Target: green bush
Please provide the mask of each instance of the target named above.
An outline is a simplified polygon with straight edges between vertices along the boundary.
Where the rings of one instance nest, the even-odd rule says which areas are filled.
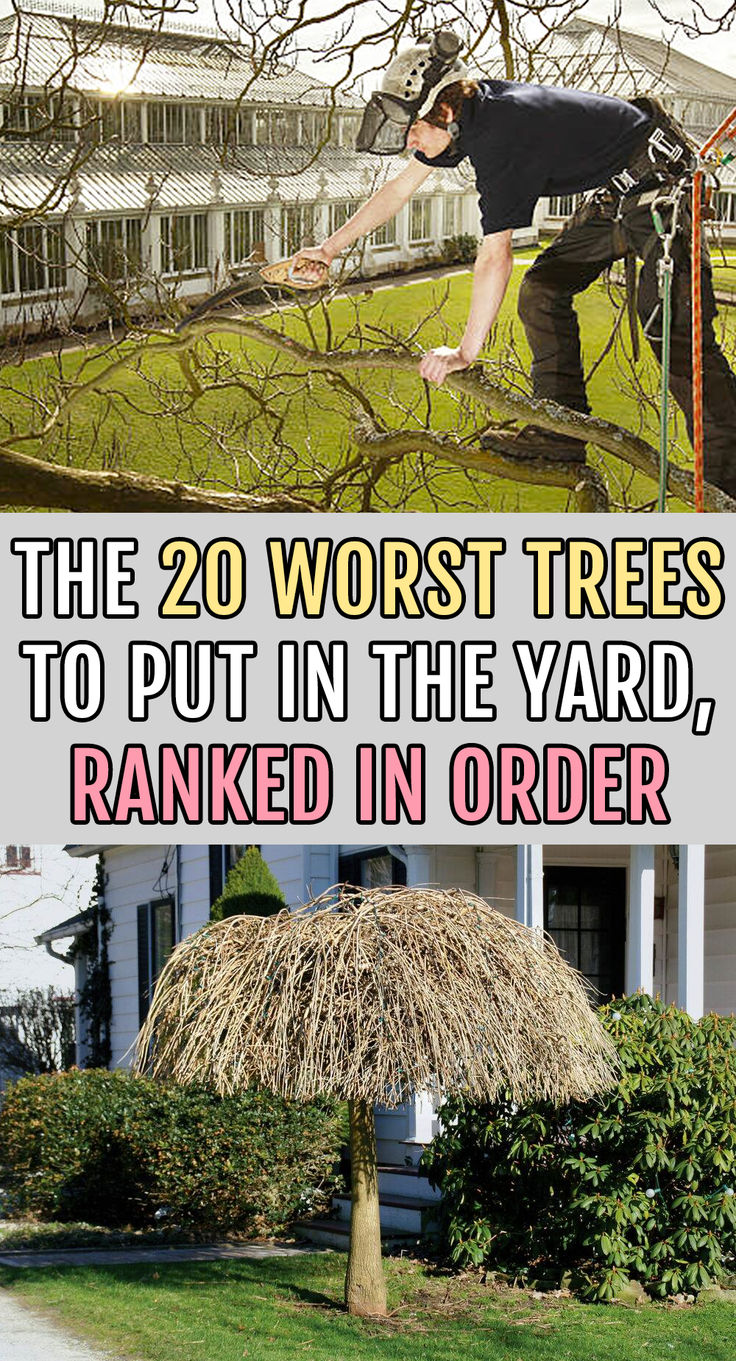
[[[452,1099],[443,1109],[444,1129],[424,1156],[431,1180],[442,1188],[444,1232],[453,1260],[519,1272],[527,1279],[558,1283],[565,1272],[585,1297],[603,1299],[615,1297],[627,1281],[639,1281],[653,1297],[699,1291],[722,1275],[735,1248],[736,1202],[736,1020],[711,1014],[698,1022],[676,1008],[639,995],[603,1007],[600,1018],[615,1040],[622,1064],[619,1085],[595,1102],[557,1107],[546,1103],[517,1108],[507,1099],[482,1107]]]
[[[249,847],[228,873],[223,892],[211,907],[211,920],[218,921],[230,916],[243,914],[265,916],[278,911],[285,906],[285,900],[279,884],[256,847]]]
[[[468,233],[463,233],[446,239],[440,249],[439,257],[442,262],[448,264],[474,264],[478,249],[478,240],[476,236]]]
[[[0,1115],[0,1176],[12,1210],[49,1220],[82,1221],[110,1226],[167,1224],[202,1234],[235,1230],[249,1233],[278,1231],[292,1218],[310,1210],[329,1191],[341,1141],[340,1115],[334,1102],[317,1101],[306,1104],[289,1102],[257,1088],[236,1097],[220,1097],[204,1088],[165,1086],[120,1071],[72,1070],[66,1073],[22,1079],[8,1088]]]

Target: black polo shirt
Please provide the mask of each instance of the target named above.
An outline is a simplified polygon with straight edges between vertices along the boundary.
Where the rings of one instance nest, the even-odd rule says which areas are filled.
[[[498,80],[481,80],[476,94],[464,102],[461,112],[459,137],[448,150],[431,159],[416,151],[415,158],[430,166],[457,166],[467,155],[475,171],[484,235],[530,225],[537,200],[544,196],[575,193],[600,186],[624,167],[652,120],[634,105],[613,97],[560,88]]]

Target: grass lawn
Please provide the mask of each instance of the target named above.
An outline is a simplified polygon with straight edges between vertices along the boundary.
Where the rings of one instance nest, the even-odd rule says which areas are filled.
[[[44,452],[46,457],[80,466],[120,466],[214,486],[252,485],[256,462],[272,467],[276,442],[285,450],[276,472],[278,482],[316,487],[328,467],[349,454],[357,407],[355,396],[335,389],[323,375],[297,372],[292,362],[244,339],[219,333],[212,344],[199,344],[197,357],[219,388],[191,401],[177,360],[150,355],[137,366],[121,368],[112,387],[91,388],[76,405],[72,418]],[[467,311],[472,280],[469,273],[370,290],[364,296],[336,299],[329,308],[330,343],[339,345],[359,322],[364,347],[417,331],[412,343],[417,350],[459,338]],[[445,462],[405,460],[401,471],[391,470],[380,485],[387,510],[400,505],[410,510],[457,509],[561,510],[567,503],[566,493],[555,489],[527,488],[481,475],[469,477]],[[0,408],[3,412],[3,433],[37,428],[63,386],[98,376],[107,362],[105,349],[94,347],[0,367]],[[429,425],[437,432],[472,430],[472,412],[463,417],[449,392],[429,392],[412,374],[367,371],[353,376],[391,426]],[[651,396],[638,408],[631,369],[613,352],[602,359],[589,384],[594,412],[634,430],[656,443],[658,371],[645,346],[637,377]],[[487,353],[491,363],[512,337],[516,350],[505,380],[524,386],[529,357],[521,327],[515,317],[516,297],[528,254],[518,259],[498,326],[496,342]],[[595,285],[578,300],[587,369],[591,369],[606,347],[614,313],[602,285]],[[606,456],[609,479],[637,505],[653,496],[655,486]],[[294,310],[284,322],[291,333],[308,342],[308,323]],[[260,375],[256,384],[268,399],[263,410],[242,382],[251,372]],[[672,422],[682,451],[674,459],[687,462],[690,457],[682,420],[676,415]],[[318,342],[325,340],[326,324],[318,308],[309,314]],[[736,337],[736,322],[729,317],[724,323],[730,348]],[[356,498],[343,502],[343,509],[360,508]]]
[[[390,1319],[382,1324],[350,1319],[339,1306],[346,1262],[342,1254],[331,1254],[250,1262],[195,1263],[164,1266],[54,1268],[0,1271],[0,1283],[28,1303],[86,1338],[140,1361],[241,1361],[291,1361],[305,1355],[316,1361],[390,1361],[588,1361],[704,1361],[731,1361],[736,1351],[736,1307],[721,1302],[687,1308],[592,1306],[550,1297],[535,1300],[529,1293],[482,1286],[476,1277],[428,1271],[416,1262],[400,1259],[388,1260]]]

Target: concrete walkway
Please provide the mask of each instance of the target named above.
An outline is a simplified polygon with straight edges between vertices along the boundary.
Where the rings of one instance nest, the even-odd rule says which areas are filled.
[[[205,1261],[250,1259],[257,1260],[275,1257],[286,1257],[324,1251],[321,1246],[306,1243],[298,1245],[275,1242],[260,1243],[219,1243],[176,1247],[158,1246],[144,1247],[126,1246],[118,1248],[72,1248],[41,1251],[0,1251],[0,1266],[19,1268],[37,1268],[55,1266],[166,1264],[191,1261]]]
[[[53,1323],[35,1313],[12,1298],[8,1292],[0,1289],[0,1353],[3,1361],[117,1361],[112,1353],[95,1349],[64,1332]]]

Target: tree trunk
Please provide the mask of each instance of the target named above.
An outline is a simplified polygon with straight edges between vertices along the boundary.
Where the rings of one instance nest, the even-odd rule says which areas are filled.
[[[368,1102],[357,1100],[349,1103],[352,1198],[350,1238],[345,1297],[348,1312],[357,1316],[385,1315],[387,1311],[386,1290],[381,1254],[376,1142],[373,1109]]]

